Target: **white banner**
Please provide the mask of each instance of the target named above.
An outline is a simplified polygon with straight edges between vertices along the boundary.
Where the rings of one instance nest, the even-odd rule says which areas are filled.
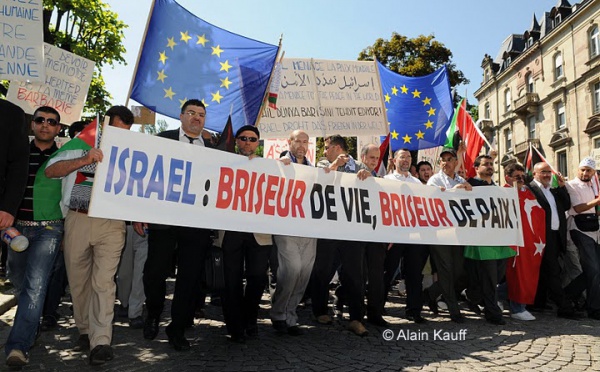
[[[45,77],[43,45],[43,7],[42,0],[17,1],[13,0],[0,0],[0,26],[1,30],[0,43],[0,79],[31,81],[43,81]]]
[[[277,110],[265,106],[258,126],[263,137],[268,138],[289,138],[289,134],[296,129],[302,129],[312,137],[316,137],[337,134],[344,136],[377,135],[387,135],[387,124],[384,116],[380,85],[375,63],[371,61],[342,61],[284,58],[282,62],[281,78],[277,101]]]
[[[92,78],[95,63],[92,61],[49,44],[44,43],[46,80],[42,83],[34,83],[22,81],[11,81],[6,98],[20,107],[27,113],[32,114],[39,106],[49,106],[54,108],[61,114],[61,123],[69,125],[80,120],[88,91]]]
[[[263,147],[263,157],[267,159],[278,159],[283,151],[289,151],[289,144],[287,139],[265,139]],[[313,136],[309,138],[309,143],[307,152],[305,156],[307,157],[312,164],[316,164],[315,160],[316,156],[316,140]]]
[[[101,147],[105,158],[97,168],[89,212],[89,216],[176,225],[240,231],[360,241],[403,242],[454,245],[460,244],[483,245],[521,245],[522,239],[517,189],[498,187],[479,187],[470,192],[462,190],[450,190],[442,192],[439,188],[376,178],[361,181],[353,174],[331,172],[300,165],[284,165],[280,162],[261,158],[250,160],[246,157],[116,128],[104,127]]]

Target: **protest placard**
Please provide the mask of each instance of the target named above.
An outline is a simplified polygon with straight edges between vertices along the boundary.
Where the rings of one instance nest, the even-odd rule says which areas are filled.
[[[43,41],[43,7],[42,0],[15,1],[11,0],[0,0],[0,26],[2,34],[0,38],[0,79],[41,82],[45,79]]]
[[[282,64],[277,103],[277,109],[265,106],[258,126],[263,136],[270,138],[287,138],[293,130],[300,129],[315,137],[337,134],[344,136],[379,135],[387,135],[387,125],[383,109],[380,84],[374,62],[362,61],[341,61],[293,58],[284,58]]]
[[[49,44],[45,43],[44,46],[46,77],[44,83],[35,83],[23,81],[11,81],[7,95],[7,99],[21,107],[25,112],[31,114],[40,106],[49,106],[54,108],[61,114],[61,123],[69,125],[73,122],[80,120],[91,81],[95,63],[92,61]]]
[[[289,149],[288,139],[265,139],[264,141],[263,154],[264,158],[271,159],[278,159],[282,152],[290,150]],[[305,157],[313,164],[315,164],[316,150],[316,142],[315,138],[309,138],[309,143],[307,151]]]
[[[361,182],[355,175],[294,164],[288,165],[269,159],[256,158],[251,160],[243,156],[106,126],[102,135],[101,147],[105,158],[97,167],[88,216],[217,229],[346,240],[455,245],[522,245],[519,205],[516,188],[480,187],[472,191],[452,190],[371,177]]]

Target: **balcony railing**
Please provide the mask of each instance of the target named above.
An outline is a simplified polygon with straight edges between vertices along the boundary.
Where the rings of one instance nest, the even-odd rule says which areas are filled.
[[[538,113],[537,112],[539,101],[539,97],[537,93],[526,93],[524,96],[520,97],[514,101],[514,112],[518,115],[526,116],[526,115]]]
[[[538,149],[542,148],[541,147],[540,139],[534,138],[536,139],[529,139],[523,142],[516,144],[515,148],[514,149],[514,153],[515,155],[519,155],[526,152],[529,147],[530,142],[532,146]]]

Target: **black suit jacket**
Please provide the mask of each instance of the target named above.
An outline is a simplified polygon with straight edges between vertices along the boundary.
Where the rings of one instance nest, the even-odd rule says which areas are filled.
[[[570,197],[566,188],[564,187],[553,188],[550,190],[555,199],[560,224],[559,225],[559,232],[560,238],[559,247],[562,251],[566,249],[567,241],[567,232],[566,211],[568,211],[571,206]],[[540,205],[544,210],[546,215],[545,220],[547,236],[551,229],[551,208],[549,202],[538,185],[532,181],[527,187],[532,191]]]
[[[15,216],[23,197],[27,182],[29,162],[29,146],[27,126],[24,111],[17,106],[5,100],[0,99],[0,210],[7,212]]]
[[[157,136],[174,140],[179,140],[179,129],[174,129],[176,130],[170,130],[164,131],[158,134],[157,135]],[[202,137],[201,137],[204,143],[205,147],[213,148],[214,147],[210,141],[208,141]]]

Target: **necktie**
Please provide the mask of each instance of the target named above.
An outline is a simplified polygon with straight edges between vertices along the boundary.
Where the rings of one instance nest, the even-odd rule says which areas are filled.
[[[199,138],[194,138],[189,136],[185,134],[183,135],[188,139],[190,144],[192,144],[195,142],[193,141],[198,139]]]

